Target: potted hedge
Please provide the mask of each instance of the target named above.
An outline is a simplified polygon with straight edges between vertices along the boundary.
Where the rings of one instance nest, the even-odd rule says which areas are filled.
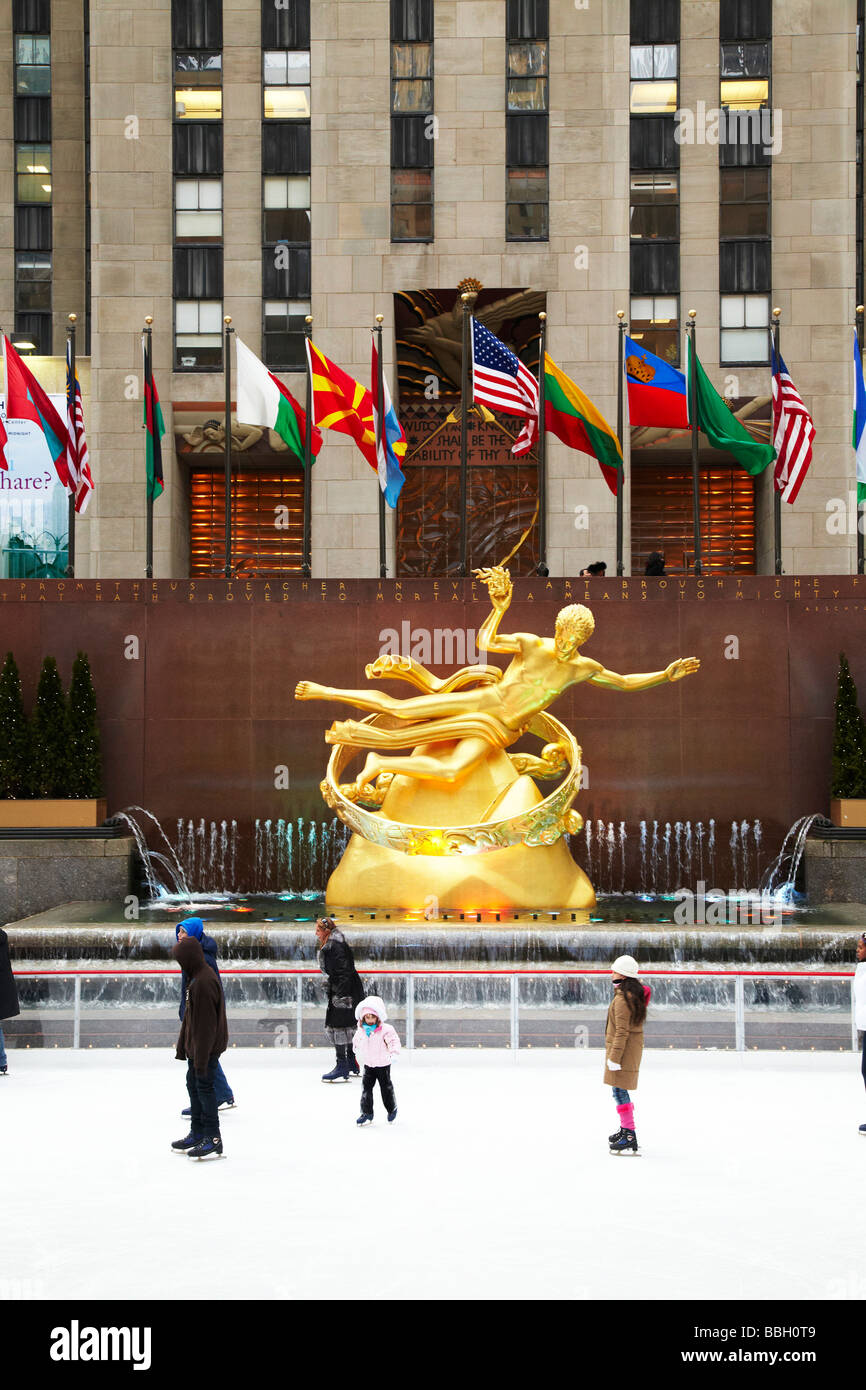
[[[23,705],[19,672],[12,654],[8,653],[0,675],[0,828],[90,828],[101,824],[106,818],[106,802],[101,796],[101,764],[95,695],[87,656],[79,652],[74,665],[68,701],[53,657],[44,658],[32,718],[28,724]]]
[[[835,724],[832,763],[831,802],[831,821],[839,827],[866,827],[866,725],[860,712],[856,687],[844,652],[840,657],[837,693],[835,705]]]

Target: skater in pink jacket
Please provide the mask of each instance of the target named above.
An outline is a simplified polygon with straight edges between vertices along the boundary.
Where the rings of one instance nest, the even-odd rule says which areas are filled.
[[[390,1073],[391,1062],[400,1054],[401,1046],[397,1032],[387,1020],[387,1012],[383,1000],[377,996],[369,996],[356,1005],[355,1014],[358,1024],[353,1040],[353,1048],[359,1064],[363,1066],[361,1113],[356,1123],[360,1127],[373,1121],[373,1093],[377,1079],[390,1124],[397,1118],[397,1104]]]

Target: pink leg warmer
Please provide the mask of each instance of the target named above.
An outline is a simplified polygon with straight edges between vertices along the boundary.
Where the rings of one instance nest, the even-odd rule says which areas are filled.
[[[633,1103],[629,1103],[615,1106],[620,1117],[622,1127],[626,1129],[634,1130],[634,1108]]]

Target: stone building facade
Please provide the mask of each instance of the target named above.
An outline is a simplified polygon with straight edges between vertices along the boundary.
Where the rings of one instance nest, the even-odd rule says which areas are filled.
[[[617,310],[630,311],[630,6],[627,0],[549,0],[548,238],[515,242],[506,238],[506,0],[434,0],[435,73],[434,236],[429,242],[391,241],[391,6],[388,0],[310,0],[310,300],[314,340],[322,351],[364,382],[369,376],[369,328],[384,315],[384,359],[394,386],[394,293],[455,286],[469,275],[488,286],[544,291],[550,353],[615,426],[617,409]],[[77,534],[77,573],[93,579],[144,574],[145,546],[140,333],[146,315],[153,315],[154,368],[166,417],[165,490],[154,510],[154,570],[159,578],[190,574],[190,494],[187,463],[169,444],[179,409],[221,415],[222,372],[175,370],[173,279],[174,230],[172,6],[165,0],[138,7],[121,0],[90,0],[86,40],[79,0],[51,0],[54,355],[61,354],[67,313],[87,318],[85,159],[90,165],[90,358],[82,373],[96,493]],[[784,357],[818,429],[812,467],[795,506],[783,508],[783,564],[788,573],[853,573],[857,540],[850,527],[828,527],[828,502],[847,499],[855,485],[850,439],[852,326],[856,301],[856,0],[773,0],[770,94],[778,139],[772,160],[771,302],[781,310]],[[262,0],[222,0],[222,310],[252,351],[262,354]],[[679,149],[679,327],[695,309],[700,357],[716,387],[741,401],[770,395],[770,367],[720,363],[719,224],[720,166],[718,145],[697,139]],[[378,574],[378,496],[369,466],[347,438],[330,432],[312,477],[312,569],[322,578]],[[616,504],[593,459],[549,441],[546,560],[553,575],[572,575],[591,559],[615,566]],[[0,0],[0,324],[14,324],[16,269],[13,2]],[[697,113],[720,106],[719,5],[715,0],[680,0],[678,41],[678,106]],[[755,488],[755,568],[772,571],[772,482],[766,473]],[[630,573],[630,475],[640,451],[626,449],[624,572]],[[55,390],[63,378],[57,358],[35,366]],[[282,373],[291,390],[303,401],[304,376]],[[89,44],[89,93],[85,103],[85,43]]]

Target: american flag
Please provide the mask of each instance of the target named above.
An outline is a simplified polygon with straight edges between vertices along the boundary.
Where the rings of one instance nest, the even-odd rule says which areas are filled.
[[[68,470],[75,497],[75,512],[81,514],[85,512],[94,488],[89,462],[89,456],[85,433],[81,390],[76,371],[73,367],[71,343],[67,342],[67,426],[69,441],[67,456]]]
[[[776,352],[774,343],[772,349],[773,378],[772,383],[774,434],[773,440],[777,453],[774,471],[775,487],[785,501],[793,505],[812,459],[812,445],[816,432],[811,418],[791,378],[783,359]]]
[[[537,380],[515,354],[473,317],[471,321],[473,376],[473,401],[508,414],[529,417],[511,451],[515,455],[525,454],[531,447],[537,434],[539,405],[539,390]]]

